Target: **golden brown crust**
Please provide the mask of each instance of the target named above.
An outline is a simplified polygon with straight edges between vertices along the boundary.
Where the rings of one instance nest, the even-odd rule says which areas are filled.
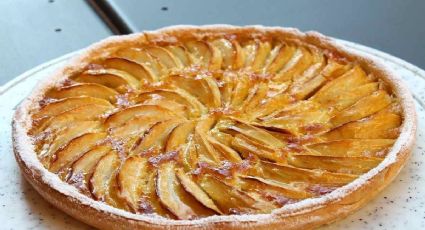
[[[207,26],[209,27],[175,27],[167,28],[154,32],[147,32],[115,39],[109,39],[95,45],[85,53],[55,75],[49,78],[50,83],[45,83],[36,88],[28,99],[20,106],[15,115],[13,125],[13,139],[15,156],[25,177],[44,198],[57,207],[72,216],[86,223],[102,229],[158,229],[172,226],[176,228],[194,227],[205,228],[234,229],[250,228],[261,229],[271,229],[283,226],[288,229],[310,229],[343,218],[364,205],[393,180],[407,160],[414,142],[416,129],[416,117],[412,99],[406,88],[397,79],[371,59],[349,52],[335,45],[332,40],[315,32],[303,33],[293,29],[258,27]],[[22,137],[23,131],[28,130],[28,112],[38,106],[33,103],[49,88],[74,73],[79,71],[89,62],[104,56],[120,47],[148,41],[161,42],[173,42],[173,36],[184,37],[203,36],[209,34],[237,34],[241,36],[252,36],[271,35],[302,44],[309,44],[328,51],[333,55],[357,62],[365,69],[386,82],[400,101],[403,109],[402,113],[404,120],[402,126],[402,132],[392,150],[399,150],[391,155],[391,152],[379,166],[352,183],[339,189],[343,195],[328,195],[315,202],[306,202],[296,207],[279,209],[270,214],[260,215],[268,218],[255,219],[257,218],[237,219],[232,221],[216,219],[209,221],[196,222],[184,221],[155,221],[155,217],[142,220],[134,219],[127,216],[118,214],[107,209],[101,210],[96,206],[83,202],[77,197],[72,197],[54,187],[45,177],[49,172],[40,165],[34,165],[27,156],[35,152],[27,146],[28,137]]]

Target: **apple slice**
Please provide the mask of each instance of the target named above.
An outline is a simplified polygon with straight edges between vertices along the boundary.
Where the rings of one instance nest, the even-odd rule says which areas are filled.
[[[324,171],[316,171],[305,169],[296,168],[291,166],[262,161],[259,167],[256,171],[251,173],[253,176],[257,176],[276,181],[284,183],[291,183],[295,184],[298,182],[310,183],[315,184],[321,184],[336,185],[341,186],[351,182],[359,176],[355,175],[342,173],[336,173]]]
[[[243,49],[237,40],[231,40],[230,43],[231,41],[234,50],[233,61],[232,59],[233,64],[232,68],[235,70],[238,70],[244,67],[245,61],[245,54],[243,51]]]
[[[175,89],[157,89],[155,90],[149,91],[139,94],[136,99],[136,103],[142,102],[149,99],[165,99],[169,101],[172,101],[176,103],[184,106],[190,110],[190,116],[194,117],[198,117],[202,114],[206,113],[207,110],[203,104],[197,99],[193,96],[183,90]]]
[[[73,80],[84,83],[96,83],[116,90],[120,92],[125,92],[127,87],[134,89],[138,89],[140,86],[140,82],[133,76],[126,72],[114,69],[89,69],[81,74],[74,77],[73,76]]]
[[[196,123],[193,121],[189,121],[180,124],[170,133],[169,137],[166,142],[165,149],[166,152],[168,152],[179,149],[183,144],[187,143],[188,139],[189,139],[190,135],[192,135],[194,131]]]
[[[189,108],[184,105],[177,103],[173,100],[171,100],[164,98],[159,98],[154,96],[156,95],[152,95],[155,97],[151,98],[148,98],[144,99],[139,103],[137,104],[150,105],[156,105],[161,107],[172,111],[179,117],[183,117],[187,118],[192,117],[190,113]]]
[[[323,156],[301,155],[288,155],[288,163],[296,167],[308,169],[318,169],[325,170],[336,173],[355,174],[359,175],[365,173],[371,169],[377,166],[383,159],[374,157],[339,157]]]
[[[187,67],[191,65],[191,61],[189,55],[188,56],[186,49],[182,46],[178,45],[168,46],[164,48],[174,55],[176,61],[177,59],[180,64],[178,64],[184,67]]]
[[[297,49],[294,45],[285,44],[280,47],[280,48],[274,59],[272,61],[268,66],[266,72],[271,73],[275,73],[279,72],[283,67],[284,69],[285,64],[289,62],[294,55]]]
[[[325,142],[309,145],[307,147],[312,150],[314,150],[314,155],[326,156],[347,157],[373,156],[379,157],[383,157],[382,155],[385,150],[394,144],[394,139],[347,139],[345,140],[337,140]]]
[[[298,47],[297,49],[289,61],[284,65],[279,72],[277,72],[273,78],[274,81],[281,82],[290,81],[295,78],[297,77],[308,68],[311,64],[312,60],[312,56],[310,52],[307,48],[303,47]]]
[[[122,165],[120,170],[117,176],[117,181],[119,188],[119,193],[122,198],[126,201],[132,211],[137,213],[139,210],[139,200],[143,193],[143,189],[146,185],[148,177],[148,162],[146,158],[141,157],[137,156],[133,156],[126,159]]]
[[[46,97],[60,99],[72,97],[85,96],[99,98],[107,100],[111,102],[115,102],[118,92],[112,89],[105,86],[93,83],[82,83],[80,84],[76,84],[69,86],[61,87],[58,89],[50,90],[46,95]]]
[[[286,162],[286,158],[282,151],[281,150],[273,149],[265,145],[258,142],[252,140],[240,134],[237,134],[233,139],[231,143],[231,146],[245,157],[245,158],[252,154],[256,155],[262,159],[270,160],[276,162],[280,162],[284,163]]]
[[[101,63],[105,68],[110,69],[116,69],[122,71],[124,71],[130,74],[137,79],[143,84],[156,81],[156,78],[145,66],[130,60],[124,58],[112,57],[113,58],[108,58]]]
[[[252,65],[256,56],[257,49],[258,45],[258,42],[251,40],[250,40],[246,43],[242,44],[242,52],[244,57],[244,67],[248,69],[252,69]]]
[[[178,69],[184,68],[183,67],[178,60],[177,61],[173,54],[166,49],[162,47],[156,46],[147,46],[149,47],[145,47],[145,49],[149,54],[157,59],[164,66],[169,70]]]
[[[168,80],[174,85],[191,94],[201,101],[201,102],[209,107],[215,108],[221,106],[221,98],[220,91],[218,87],[217,83],[210,75],[206,74],[202,74],[195,77],[184,76],[182,75],[173,75],[168,77]]]
[[[114,177],[117,170],[120,165],[120,158],[117,152],[111,151],[102,157],[97,164],[95,168],[92,176],[90,179],[90,188],[93,195],[97,200],[103,201],[107,202],[108,198],[107,198],[109,191],[109,187],[113,176]]]
[[[194,138],[194,135],[189,135],[187,140],[187,144],[186,144],[178,151],[179,156],[178,160],[183,166],[186,171],[191,171],[195,169],[198,162],[198,153],[195,145],[196,145]]]
[[[224,214],[232,214],[251,213],[255,213],[260,211],[252,207],[254,207],[256,203],[254,199],[245,193],[226,184],[222,181],[210,175],[206,174],[201,177],[198,183],[199,185],[208,195],[215,203]]]
[[[197,124],[195,128],[195,132],[194,137],[195,144],[198,155],[201,161],[205,160],[211,163],[216,163],[218,164],[221,160],[222,157],[220,153],[216,151],[213,147],[208,141],[207,139],[207,135],[208,131],[212,128],[216,121],[215,117],[211,116],[209,116],[200,120]]]
[[[400,127],[402,120],[401,116],[395,113],[383,112],[381,111],[368,117],[354,122],[350,122],[331,131],[321,136],[323,138],[327,140],[350,139],[376,138],[381,139],[394,139],[398,137],[399,133],[398,127]]]
[[[263,69],[267,58],[271,50],[272,46],[269,41],[261,41],[257,40],[258,43],[256,51],[256,54],[252,64],[252,70],[256,72],[261,72]]]
[[[100,125],[99,121],[83,121],[79,122],[75,122],[73,126],[69,126],[62,130],[52,133],[53,137],[47,141],[52,141],[44,144],[39,152],[39,156],[40,160],[45,167],[49,168],[51,163],[52,157],[54,153],[67,144],[73,139],[86,133],[96,132]]]
[[[138,116],[142,117],[147,116],[151,117],[155,116],[159,117],[163,116],[170,117],[177,116],[169,110],[156,105],[137,105],[135,106],[129,107],[127,108],[114,113],[108,116],[104,123],[107,128],[112,128],[120,126],[124,124],[128,121],[134,117],[138,117]]]
[[[148,71],[150,76],[152,76],[155,81],[157,81],[161,79],[167,72],[164,66],[160,63],[145,50],[141,48],[123,48],[125,49],[118,50],[115,55],[118,57],[133,61],[141,65]]]
[[[352,121],[355,121],[373,114],[383,109],[392,103],[392,99],[390,95],[386,91],[382,90],[378,90],[372,94],[361,99],[351,106],[345,109],[340,112],[335,114],[335,116],[331,118],[332,127],[336,127]]]
[[[236,123],[235,125],[229,126],[229,129],[240,133],[248,137],[249,138],[262,143],[272,148],[276,148],[277,149],[282,148],[286,145],[283,142],[264,130],[248,124],[246,123]]]
[[[222,64],[221,68],[224,69],[228,69],[232,68],[233,64],[233,61],[235,61],[235,57],[236,53],[232,43],[228,40],[224,38],[219,38],[221,39],[217,39],[210,42],[211,45],[215,47],[221,52],[222,59]]]
[[[203,41],[189,41],[184,44],[191,57],[192,61],[195,65],[199,65],[203,67],[207,67],[211,70],[220,69],[222,60],[220,51],[216,48],[212,46],[208,43]]]
[[[220,214],[222,214],[222,213],[211,198],[204,192],[200,186],[193,181],[191,177],[184,172],[185,171],[180,168],[178,168],[176,174],[178,179],[181,184],[185,190],[198,200],[201,204],[210,209]]]
[[[321,133],[329,130],[330,126],[329,122],[330,118],[327,110],[321,109],[319,110],[315,110],[303,112],[298,114],[281,116],[282,117],[271,118],[261,123],[261,125],[267,128],[271,128],[275,130],[278,130],[290,133],[296,136],[314,133]]]
[[[68,178],[67,177],[67,182],[73,185],[79,189],[86,194],[91,195],[87,184],[92,175],[93,172],[96,165],[100,159],[112,150],[109,145],[99,145],[94,147],[89,151],[84,154],[73,163],[71,167],[71,171]]]
[[[246,112],[250,112],[259,106],[263,100],[267,97],[267,93],[269,89],[269,87],[267,83],[263,82],[259,82],[252,90],[252,96],[250,96],[249,95],[248,100],[244,101],[241,107],[242,109],[243,107]]]
[[[220,155],[224,156],[225,159],[230,161],[231,162],[238,163],[242,162],[242,159],[238,153],[239,152],[237,152],[228,146],[221,143],[214,138],[214,137],[207,135],[206,138],[208,142],[212,145],[212,147],[220,153]]]
[[[106,100],[98,98],[82,96],[83,97],[71,97],[63,99],[58,100],[48,104],[42,107],[38,112],[33,115],[33,119],[39,119],[44,117],[48,117],[55,116],[61,113],[81,106],[89,104],[95,104],[107,106],[112,106],[111,103]]]
[[[250,112],[247,116],[248,117],[252,119],[256,119],[257,118],[266,116],[277,110],[278,110],[289,104],[294,102],[294,98],[291,96],[287,94],[283,93],[275,95],[272,97],[268,97],[262,100],[258,106]]]
[[[260,192],[260,194],[273,194],[293,199],[305,199],[311,197],[312,195],[304,190],[293,186],[292,185],[259,177],[251,176],[240,176],[239,178],[240,182],[240,186],[243,191],[253,191]]]
[[[175,215],[180,219],[193,219],[212,215],[216,212],[214,212],[203,205],[189,193],[185,190],[179,181],[176,175],[174,163],[168,162],[159,166],[157,178],[157,193],[159,197],[161,202]]]
[[[371,81],[361,67],[357,66],[346,72],[341,76],[331,81],[325,85],[309,99],[315,101],[327,107],[335,102],[335,96],[342,94],[345,92],[349,91],[354,88],[368,83]]]
[[[139,142],[134,146],[132,151],[136,153],[140,153],[148,150],[150,151],[159,152],[163,150],[169,135],[173,130],[173,129],[184,121],[177,119],[172,119],[170,120],[162,121],[155,124],[141,137]]]
[[[232,92],[231,101],[230,106],[233,108],[239,108],[242,104],[248,95],[251,87],[251,81],[250,77],[246,74],[242,74],[236,77],[239,79],[237,80]]]
[[[49,168],[49,171],[57,173],[64,168],[66,169],[67,167],[84,154],[100,142],[106,138],[106,133],[87,133],[83,135],[73,139],[66,146],[62,148],[53,155],[55,155],[54,159]]]
[[[69,110],[47,119],[43,119],[41,122],[34,125],[30,132],[34,135],[36,135],[46,130],[46,129],[53,130],[58,130],[66,126],[75,121],[94,120],[98,119],[103,114],[109,110],[113,107],[108,106],[93,104],[88,104],[90,105],[85,105]]]

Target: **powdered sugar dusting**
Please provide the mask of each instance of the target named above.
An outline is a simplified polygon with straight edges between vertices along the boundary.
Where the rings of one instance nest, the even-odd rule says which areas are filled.
[[[295,203],[288,204],[281,208],[275,210],[270,214],[252,214],[217,216],[212,216],[195,220],[170,220],[154,214],[134,214],[105,204],[94,200],[82,194],[74,187],[60,180],[58,176],[44,168],[36,156],[32,142],[27,132],[31,126],[31,119],[28,113],[39,106],[35,102],[40,100],[46,89],[58,84],[71,74],[83,68],[90,59],[108,55],[111,50],[126,42],[135,42],[145,39],[145,33],[121,36],[116,36],[105,40],[94,45],[85,51],[81,56],[74,59],[66,67],[47,79],[36,87],[30,97],[21,104],[14,117],[14,142],[17,154],[28,167],[42,176],[42,180],[56,190],[65,195],[73,197],[83,204],[102,211],[130,219],[143,221],[160,225],[201,225],[216,222],[245,221],[269,222],[277,218],[311,211],[318,208],[328,202],[340,200],[360,187],[370,182],[372,178],[396,162],[400,157],[399,153],[407,151],[412,145],[414,138],[416,117],[412,97],[400,80],[388,72],[379,76],[393,83],[393,90],[403,103],[403,112],[404,118],[400,135],[384,160],[376,167],[352,182],[321,197],[308,199]],[[305,39],[311,38],[316,39],[320,38],[324,45],[333,45],[337,51],[345,52],[343,48],[338,46],[329,38],[314,32],[303,33],[293,28],[287,29],[275,27],[250,26],[246,27],[260,31],[280,31]],[[227,25],[212,25],[203,27],[191,26],[178,26],[168,27],[157,31],[144,32],[150,34],[159,34],[163,32],[171,32],[176,30],[201,29],[211,29],[228,30],[241,28]],[[359,57],[373,70],[382,70],[382,66],[372,57],[364,57],[354,54]],[[98,49],[105,50],[99,53]]]

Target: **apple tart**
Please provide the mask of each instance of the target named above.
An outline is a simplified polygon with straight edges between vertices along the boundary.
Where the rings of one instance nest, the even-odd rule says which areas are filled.
[[[96,227],[109,229],[185,227],[212,228],[312,228],[343,218],[366,203],[396,176],[406,161],[414,141],[415,127],[415,112],[410,94],[399,80],[371,59],[349,52],[334,44],[331,39],[314,32],[303,33],[293,29],[256,27],[205,26],[201,27],[176,27],[107,39],[91,47],[37,87],[16,111],[13,126],[15,156],[26,178],[45,199],[72,216]]]

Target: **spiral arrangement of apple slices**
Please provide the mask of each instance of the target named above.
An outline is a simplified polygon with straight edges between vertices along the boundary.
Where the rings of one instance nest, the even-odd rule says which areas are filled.
[[[84,71],[69,78],[59,87],[49,90],[32,116],[34,121],[31,131],[40,161],[47,169],[92,198],[134,213],[155,213],[167,218],[180,219],[191,219],[209,216],[249,213],[268,213],[287,204],[328,193],[352,181],[381,162],[399,134],[401,120],[399,104],[385,84],[354,63],[335,58],[315,47],[270,39],[240,39],[236,37],[206,38],[199,40],[189,40],[166,44],[147,44],[142,46],[122,48],[108,57],[88,65]]]

